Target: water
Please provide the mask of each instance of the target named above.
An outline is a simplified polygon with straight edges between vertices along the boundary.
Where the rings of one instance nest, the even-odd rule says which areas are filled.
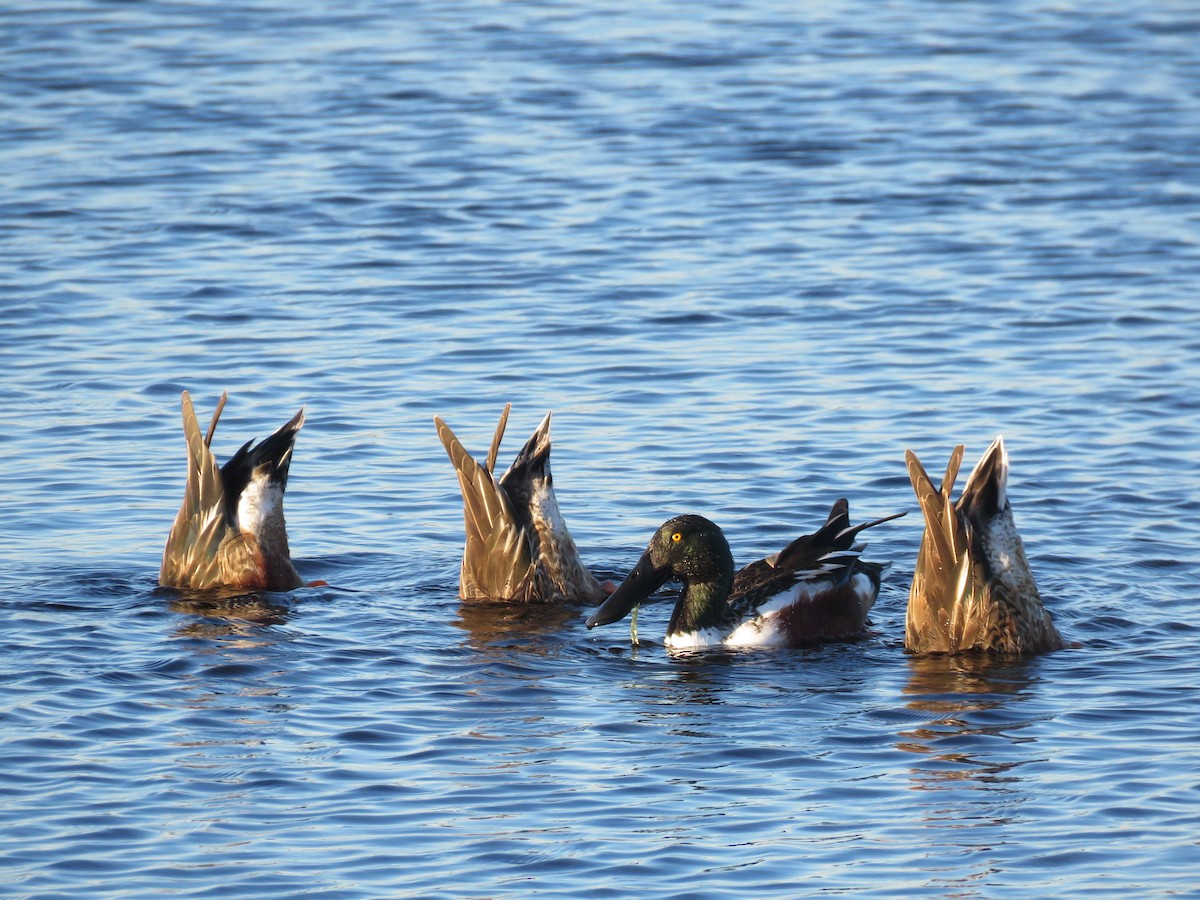
[[[1199,471],[1200,92],[1199,22],[1192,4],[711,3],[138,3],[8,3],[0,17],[0,324],[0,673],[0,882],[11,897],[202,896],[889,896],[1195,895],[1200,863]],[[656,642],[632,650],[623,624],[586,632],[583,611],[463,607],[455,598],[462,527],[457,487],[430,420],[438,412],[480,453],[504,401],[515,403],[504,461],[552,408],[558,497],[585,558],[602,576],[620,578],[665,517],[692,510],[721,523],[742,563],[817,525],[835,496],[849,496],[856,520],[911,510],[870,534],[873,557],[894,559],[867,641],[808,650],[670,658]],[[998,432],[1010,445],[1014,510],[1043,593],[1072,648],[1034,660],[990,665],[908,658],[902,649],[903,607],[921,530],[902,460],[910,446],[935,470],[961,440],[972,463]],[[222,388],[231,394],[215,444],[222,457],[307,407],[288,490],[289,529],[301,574],[330,584],[214,607],[156,588],[158,557],[184,487],[178,396],[187,387],[206,416]],[[641,637],[660,640],[669,603],[642,610]]]

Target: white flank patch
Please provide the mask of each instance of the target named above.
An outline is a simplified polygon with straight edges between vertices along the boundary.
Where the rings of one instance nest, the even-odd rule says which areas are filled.
[[[778,626],[778,613],[798,602],[810,599],[820,588],[809,583],[801,582],[789,589],[769,599],[757,608],[755,616],[743,622],[726,637],[724,644],[731,647],[764,647],[783,646],[788,642],[786,636]]]
[[[804,582],[800,582],[787,590],[768,599],[756,609],[756,617],[761,618],[769,617],[801,600],[811,599],[812,595],[818,592],[819,586]],[[749,624],[754,620],[750,620],[742,625]]]
[[[779,626],[779,612],[797,603],[810,602],[814,596],[828,589],[828,583],[815,584],[802,582],[769,599],[757,608],[754,617],[742,622],[724,638],[716,628],[682,634],[667,635],[664,643],[670,650],[694,650],[721,645],[735,648],[788,646],[789,636]],[[865,615],[874,603],[872,582],[868,576],[857,572],[850,581],[857,602]]]
[[[279,518],[282,512],[283,492],[277,483],[272,483],[266,474],[254,474],[239,498],[237,513],[238,520],[236,524],[239,530],[257,535],[261,534],[267,522],[273,518]]]
[[[755,617],[740,624],[723,642],[726,647],[776,647],[789,645],[791,639],[779,625],[779,612],[797,603],[810,602],[814,596],[828,588],[827,584],[810,584],[802,582],[791,589],[768,600],[757,609]],[[856,602],[860,605],[864,614],[869,611],[874,602],[872,582],[864,573],[857,573],[850,579]]]
[[[859,572],[852,577],[851,584],[855,594],[855,598],[864,614],[868,613],[873,606],[877,597],[872,581],[866,574]]]
[[[774,613],[763,616],[759,616],[740,625],[725,639],[724,644],[730,647],[776,647],[786,645],[787,641],[785,636],[777,626],[777,617]]]
[[[666,648],[674,650],[697,650],[722,645],[722,636],[719,630],[710,628],[695,632],[667,635],[664,642]]]
[[[800,583],[766,601],[758,607],[754,617],[741,623],[730,633],[723,637],[716,628],[685,634],[668,635],[665,642],[670,649],[701,649],[705,647],[722,645],[732,647],[773,647],[787,645],[786,637],[777,626],[777,613],[799,601],[809,599],[819,589],[810,584]]]

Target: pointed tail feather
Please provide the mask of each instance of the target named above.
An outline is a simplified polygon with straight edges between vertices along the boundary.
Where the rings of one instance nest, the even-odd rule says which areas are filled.
[[[548,411],[546,415],[519,452],[509,468],[500,479],[500,484],[506,488],[513,484],[524,484],[543,474],[548,464],[551,448],[550,426],[552,413]]]
[[[863,531],[881,524],[907,515],[907,511],[903,511],[898,513],[888,515],[878,519],[847,528],[838,534],[837,539],[838,543],[852,543],[854,538]]]
[[[268,437],[252,447],[249,451],[246,462],[251,472],[266,467],[270,480],[279,483],[281,488],[285,489],[296,438],[305,421],[305,412],[303,406],[291,419]]]
[[[835,546],[839,535],[850,527],[848,499],[839,497],[832,505],[826,521],[822,527],[807,537],[807,544],[814,547],[827,546]]]
[[[932,557],[931,561],[938,569],[947,570],[953,567],[958,552],[956,546],[957,514],[950,500],[950,490],[956,477],[964,446],[959,444],[953,453],[941,486],[936,489],[916,454],[906,449],[905,456],[911,483],[926,524],[922,545]]]
[[[977,526],[993,517],[1005,507],[1007,500],[1008,457],[1002,436],[998,436],[987,449],[969,476],[957,506],[964,512],[970,522]]]
[[[507,422],[511,408],[511,403],[506,403],[499,420],[488,454],[485,467],[489,473],[494,473],[496,460],[498,455],[499,449],[506,427]]]
[[[853,550],[854,538],[863,530],[906,515],[905,511],[855,526],[850,526],[848,501],[843,497],[834,502],[824,525],[814,533],[798,537],[787,545],[782,551],[766,559],[774,568],[800,570],[816,566],[819,560],[828,558],[833,552]]]
[[[239,507],[247,490],[253,481],[265,477],[267,483],[276,487],[279,492],[285,491],[296,438],[306,419],[302,407],[289,421],[256,445],[251,441],[246,442],[220,469],[227,512],[230,521],[237,522],[239,515]],[[244,521],[241,527],[253,529],[258,527]],[[281,542],[287,539],[281,534],[277,536]]]
[[[206,447],[211,447],[211,443],[220,416],[227,401],[227,391],[223,391],[221,396],[215,409],[208,429],[204,439],[204,443]]]
[[[955,446],[948,461],[941,486],[940,491],[944,496],[949,497],[955,483],[965,451],[965,445],[960,444]]]

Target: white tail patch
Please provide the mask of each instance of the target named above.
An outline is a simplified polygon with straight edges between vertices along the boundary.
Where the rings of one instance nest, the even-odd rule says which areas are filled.
[[[283,500],[284,492],[278,482],[273,482],[264,471],[256,471],[242,492],[238,501],[236,526],[238,530],[258,536],[271,528],[282,527],[283,517]]]

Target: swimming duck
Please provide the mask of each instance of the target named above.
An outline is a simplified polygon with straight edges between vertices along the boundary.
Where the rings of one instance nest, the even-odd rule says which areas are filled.
[[[303,584],[290,559],[283,507],[283,500],[295,437],[305,421],[303,408],[276,432],[256,445],[249,440],[220,468],[209,446],[227,398],[223,393],[206,434],[201,433],[190,396],[186,390],[182,395],[183,426],[188,450],[187,480],[183,502],[169,535],[163,555],[159,581],[162,586],[199,590],[225,586],[264,590],[291,590]]]
[[[505,404],[484,466],[473,459],[440,416],[433,417],[437,433],[457,473],[463,499],[466,540],[460,575],[459,597],[464,600],[511,600],[523,602],[547,602],[576,601],[599,602],[607,592],[583,564],[557,503],[549,463],[551,413],[547,414],[504,475],[496,480],[493,470],[512,404]]]
[[[670,519],[658,529],[631,574],[587,621],[588,629],[619,620],[670,579],[683,584],[668,625],[665,643],[669,649],[688,650],[720,645],[735,647],[806,645],[850,638],[862,634],[888,564],[869,562],[859,558],[864,545],[853,543],[859,532],[905,514],[897,514],[851,527],[847,500],[836,500],[825,523],[817,532],[797,538],[779,552],[736,571],[729,544],[719,527],[700,515],[683,515]]]
[[[956,504],[949,499],[964,454],[964,445],[954,447],[940,488],[936,488],[913,451],[905,451],[909,476],[926,522],[907,605],[905,647],[915,653],[955,653],[971,651],[993,651],[1005,653],[1032,653],[1058,649],[1064,644],[1041,600],[1018,533],[1007,496],[1008,456],[1001,436],[996,438],[973,470]]]

